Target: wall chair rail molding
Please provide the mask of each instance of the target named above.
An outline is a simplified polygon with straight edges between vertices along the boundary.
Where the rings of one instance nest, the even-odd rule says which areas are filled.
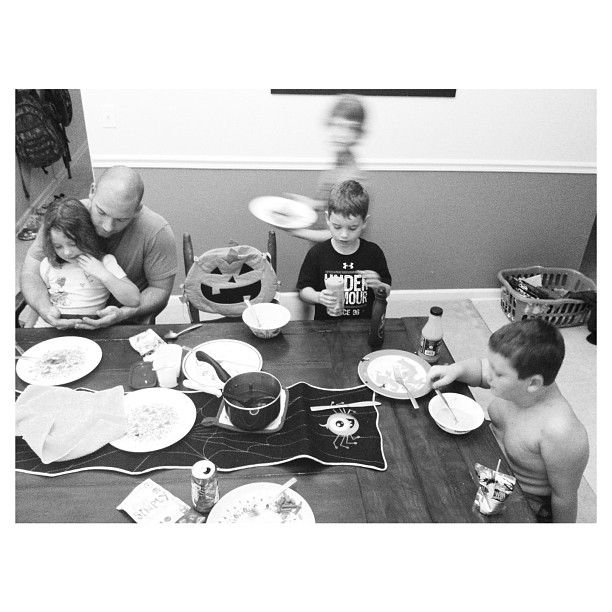
[[[386,159],[360,158],[360,165],[365,171],[398,172],[414,171],[427,172],[498,172],[592,174],[597,174],[597,164],[587,162],[555,161],[484,160],[462,159]],[[100,168],[106,168],[116,165],[125,165],[137,168],[183,169],[263,170],[313,170],[318,171],[329,168],[330,160],[315,158],[234,157],[167,156],[161,155],[134,156],[120,155],[92,155],[92,166]]]

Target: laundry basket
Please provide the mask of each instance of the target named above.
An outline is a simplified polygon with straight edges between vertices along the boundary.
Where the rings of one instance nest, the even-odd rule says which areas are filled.
[[[564,298],[548,299],[528,298],[518,293],[506,280],[512,276],[525,279],[540,274],[542,278],[542,287],[549,289],[575,292],[580,291],[596,291],[596,286],[593,281],[581,273],[572,269],[534,266],[530,267],[507,269],[498,272],[498,277],[502,285],[501,290],[501,307],[508,318],[512,321],[531,318],[542,318],[557,327],[572,327],[584,324],[591,305],[581,300]]]

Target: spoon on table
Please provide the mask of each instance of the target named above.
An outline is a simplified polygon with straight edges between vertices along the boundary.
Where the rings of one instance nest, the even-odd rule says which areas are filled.
[[[249,297],[250,296],[243,296],[244,301],[248,308],[257,326],[261,328],[261,324],[255,310],[250,302]]]
[[[198,328],[202,326],[204,324],[202,323],[195,325],[187,328],[178,332],[178,333],[171,330],[167,332],[164,336],[165,341],[166,340],[174,340],[176,339],[181,335],[190,331]]]

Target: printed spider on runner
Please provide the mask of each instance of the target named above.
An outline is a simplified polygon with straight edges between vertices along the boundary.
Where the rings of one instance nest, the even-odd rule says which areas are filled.
[[[334,413],[327,418],[326,424],[318,424],[322,427],[326,428],[337,436],[333,442],[334,449],[343,448],[348,449],[350,445],[357,445],[356,439],[360,437],[353,435],[359,430],[359,423],[352,410],[343,408],[341,404],[338,404],[338,409],[334,409]]]

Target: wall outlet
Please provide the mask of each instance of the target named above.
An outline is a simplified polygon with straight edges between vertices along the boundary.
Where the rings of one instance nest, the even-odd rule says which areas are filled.
[[[106,128],[116,128],[115,107],[112,105],[101,105],[102,117],[102,126]]]

